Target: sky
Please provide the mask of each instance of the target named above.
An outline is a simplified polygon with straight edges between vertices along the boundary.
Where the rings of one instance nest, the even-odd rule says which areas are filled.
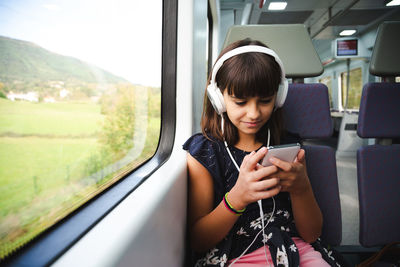
[[[59,54],[74,57],[101,68],[125,79],[135,84],[160,87],[161,81],[162,0],[144,0],[0,0],[0,35],[8,37],[32,42],[46,49]]]

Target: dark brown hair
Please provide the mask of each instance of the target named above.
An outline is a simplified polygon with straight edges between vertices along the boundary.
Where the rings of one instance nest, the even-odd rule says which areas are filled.
[[[239,98],[258,97],[270,97],[277,93],[281,79],[281,68],[272,56],[262,53],[253,52],[249,53],[240,54],[230,58],[223,63],[216,76],[216,83],[223,93],[226,88],[229,94]],[[237,128],[232,123],[229,119],[226,113],[223,114],[225,123],[224,130],[224,134],[222,134],[221,127],[221,118],[214,109],[205,92],[201,124],[202,132],[207,137],[212,136],[222,141],[225,139],[229,145],[235,145],[238,141],[239,137]],[[271,134],[271,145],[276,145],[280,143],[280,139],[282,132],[282,116],[281,109],[277,108],[272,114],[269,120],[259,131],[256,136],[258,142],[265,143],[267,138],[267,128],[270,128]],[[233,43],[226,47],[221,53],[218,58],[229,51],[242,46],[250,45],[267,46],[261,42],[249,39],[245,39]],[[210,73],[207,84],[210,83],[212,73]]]

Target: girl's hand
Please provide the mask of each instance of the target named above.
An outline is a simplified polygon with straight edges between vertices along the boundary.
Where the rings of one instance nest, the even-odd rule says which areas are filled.
[[[323,220],[322,214],[316,201],[312,189],[311,184],[307,175],[305,157],[305,151],[301,149],[296,158],[295,162],[291,163],[274,158],[270,160],[279,170],[275,176],[280,178],[280,183],[282,187],[282,191],[286,191],[289,192],[291,201],[294,220],[299,234],[306,242],[311,243],[313,242],[321,235]]]
[[[264,157],[268,150],[264,147],[257,152],[252,152],[245,156],[241,165],[238,179],[235,185],[229,193],[228,198],[233,207],[239,210],[244,208],[249,204],[259,200],[269,198],[279,193],[281,189],[279,183],[279,179],[273,175],[279,170],[276,166],[263,167],[259,164],[260,160]]]
[[[279,159],[273,156],[270,160],[272,164],[279,168],[279,170],[275,177],[280,178],[280,184],[282,187],[281,191],[286,191],[292,194],[296,194],[300,195],[311,188],[311,185],[309,181],[306,169],[305,152],[302,148],[297,155],[296,160],[292,163],[287,162]]]

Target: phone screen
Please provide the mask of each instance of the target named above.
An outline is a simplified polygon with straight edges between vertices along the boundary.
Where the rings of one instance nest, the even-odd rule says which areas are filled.
[[[281,160],[288,162],[293,162],[295,159],[300,149],[300,144],[298,143],[294,143],[296,144],[290,144],[278,146],[274,146],[270,147],[269,148],[267,153],[261,162],[261,165],[266,166],[270,166],[273,164],[268,160],[272,157],[275,157]]]

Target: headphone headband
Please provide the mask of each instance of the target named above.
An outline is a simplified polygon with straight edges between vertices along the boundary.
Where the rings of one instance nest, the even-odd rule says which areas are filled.
[[[255,52],[263,53],[274,57],[275,61],[277,62],[280,67],[282,73],[281,77],[285,78],[285,70],[284,70],[282,62],[279,57],[273,50],[266,47],[255,45],[249,45],[245,46],[242,46],[234,49],[225,53],[222,57],[218,59],[213,68],[212,76],[211,81],[215,81],[216,75],[219,70],[225,61],[230,58],[237,55],[246,53]]]
[[[281,81],[279,86],[275,103],[275,108],[282,107],[285,101],[287,93],[288,87],[288,83],[285,77],[285,71],[282,62],[277,54],[272,50],[266,47],[261,46],[257,45],[246,45],[234,49],[226,53],[218,59],[213,68],[212,74],[211,78],[210,83],[207,88],[207,92],[209,99],[217,113],[221,115],[222,113],[226,111],[225,105],[223,100],[222,91],[218,88],[215,80],[217,73],[222,66],[225,61],[230,58],[237,55],[247,53],[254,52],[263,53],[269,55],[273,57],[280,67],[281,71]]]

